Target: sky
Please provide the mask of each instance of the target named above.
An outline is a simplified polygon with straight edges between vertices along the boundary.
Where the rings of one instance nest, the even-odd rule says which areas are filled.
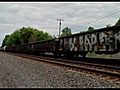
[[[56,36],[59,34],[59,29],[58,31],[59,21],[58,23],[57,19],[63,19],[61,29],[68,27],[70,28],[73,34],[78,33],[82,31],[86,31],[90,26],[94,27],[96,29],[106,27],[107,24],[113,25],[117,22],[120,17],[120,11],[119,13],[120,8],[120,4],[119,2],[115,3],[117,2],[0,2],[0,47],[2,44],[2,42],[5,36],[5,35],[9,35],[14,32],[14,31],[23,27],[30,27],[38,29]],[[117,11],[119,12],[109,16],[111,13],[117,12]],[[103,17],[106,15],[109,15],[105,17],[106,18],[102,18],[99,17]],[[98,21],[94,22],[94,20],[98,19],[100,18]]]

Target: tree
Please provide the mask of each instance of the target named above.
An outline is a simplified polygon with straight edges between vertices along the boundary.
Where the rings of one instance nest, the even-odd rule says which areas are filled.
[[[88,29],[88,31],[93,31],[94,29],[94,28],[90,26]]]
[[[72,35],[71,30],[71,29],[67,27],[62,30],[62,35],[61,33],[60,37],[68,36]]]
[[[21,44],[20,37],[19,30],[16,30],[15,32],[10,35],[6,42],[6,45],[8,45],[12,46]]]
[[[36,38],[35,34],[32,32],[28,40],[29,43],[32,43],[37,41]]]
[[[109,24],[105,26],[108,28],[111,27],[111,24]]]
[[[35,34],[36,40],[37,41],[48,40],[53,38],[49,33],[37,30],[38,29],[34,29],[33,33]]]
[[[30,27],[22,27],[22,28],[17,30],[10,35],[5,37],[5,39],[3,41],[3,48],[5,45],[12,46],[26,44],[33,42],[45,40],[52,39],[53,38],[49,33],[41,31],[38,30]]]
[[[120,17],[119,19],[116,23],[115,26],[120,26]]]
[[[33,31],[33,28],[29,27],[25,28],[27,27],[22,27],[24,28],[19,29],[20,33],[20,38],[21,44],[25,44],[29,43],[29,39]]]
[[[8,39],[10,35],[6,35],[4,39],[3,40],[2,47],[6,46],[6,42]]]

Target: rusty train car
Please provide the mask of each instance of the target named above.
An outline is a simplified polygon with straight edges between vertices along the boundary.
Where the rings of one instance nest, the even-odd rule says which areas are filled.
[[[100,54],[104,53],[105,54],[114,54],[119,52],[120,50],[120,26],[112,26],[110,27],[98,29],[91,31],[85,32],[74,34],[70,36],[62,37],[54,39],[43,41],[39,42],[31,43],[24,45],[17,46],[11,47],[6,48],[7,51],[21,52],[28,53],[34,53],[45,54],[46,52],[51,53],[52,53],[56,56],[60,56],[62,55],[70,57],[78,57],[80,55],[84,57],[85,57],[88,52],[93,52]]]

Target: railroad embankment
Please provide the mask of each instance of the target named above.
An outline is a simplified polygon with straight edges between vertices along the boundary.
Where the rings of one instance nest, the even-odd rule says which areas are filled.
[[[85,74],[85,73],[69,70],[63,70],[65,69],[57,66],[53,66],[49,64],[38,61],[30,60],[32,59],[27,59],[20,57],[15,56],[2,52],[0,52],[0,88],[15,88],[13,87],[18,88],[63,88],[61,87],[66,88],[120,88],[120,85],[115,83],[111,81],[107,81],[96,76],[90,76]]]

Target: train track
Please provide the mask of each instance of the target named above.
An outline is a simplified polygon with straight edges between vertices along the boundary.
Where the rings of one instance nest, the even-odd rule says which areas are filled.
[[[55,65],[62,67],[64,67],[66,69],[78,71],[86,73],[90,75],[92,75],[96,76],[96,75],[101,77],[101,78],[114,81],[114,83],[120,84],[120,67],[116,66],[107,65],[97,64],[83,62],[75,61],[68,60],[55,58],[47,57],[40,56],[30,55],[22,54],[10,53],[10,54],[25,58],[31,59],[44,62]]]

